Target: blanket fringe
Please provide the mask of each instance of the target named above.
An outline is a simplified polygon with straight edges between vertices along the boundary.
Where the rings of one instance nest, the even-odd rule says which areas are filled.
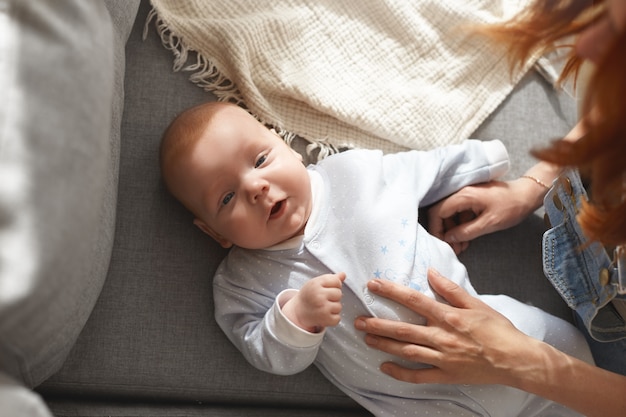
[[[196,51],[186,46],[182,40],[170,30],[166,23],[159,17],[156,9],[153,7],[148,16],[144,27],[143,38],[147,38],[148,27],[152,20],[155,20],[155,26],[158,34],[164,47],[174,55],[173,72],[192,72],[189,79],[204,90],[213,93],[219,100],[233,102],[237,104],[243,104],[243,99],[235,84],[225,77],[219,71],[211,62]],[[196,59],[195,63],[187,64],[190,60],[190,55],[195,55]]]
[[[242,96],[236,85],[221,73],[213,63],[201,54],[185,45],[181,38],[174,34],[158,14],[157,10],[153,7],[147,16],[143,31],[143,40],[147,38],[150,23],[154,20],[157,33],[161,40],[163,46],[174,55],[173,72],[191,72],[189,80],[204,90],[215,95],[218,101],[223,101],[236,104],[248,109]],[[295,138],[299,137],[309,143],[306,147],[307,157],[317,154],[316,159],[319,161],[342,150],[338,148],[326,139],[315,139],[303,138],[292,132],[287,131],[277,126],[273,123],[260,120],[264,124],[272,126],[281,138],[290,146]],[[195,56],[195,63],[187,63]]]

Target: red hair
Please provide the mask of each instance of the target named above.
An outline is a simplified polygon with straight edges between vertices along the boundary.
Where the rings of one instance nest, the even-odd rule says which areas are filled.
[[[587,87],[582,109],[584,114],[583,123],[584,136],[575,142],[557,140],[545,148],[532,151],[533,156],[560,166],[577,168],[588,179],[590,186],[590,201],[585,203],[577,219],[588,238],[610,245],[626,243],[626,33],[622,30],[608,46],[592,74]],[[525,61],[563,46],[558,44],[562,39],[576,34],[593,24],[606,13],[603,0],[538,0],[527,11],[507,23],[479,30],[499,42],[508,45],[512,71],[520,67]],[[560,80],[577,75],[581,62],[571,45],[565,45],[572,48]]]

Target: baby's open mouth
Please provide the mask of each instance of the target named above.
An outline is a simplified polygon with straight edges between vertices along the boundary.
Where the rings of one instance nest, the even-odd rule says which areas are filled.
[[[270,214],[270,218],[274,216],[282,210],[284,200],[282,201],[280,201],[275,204],[274,205],[271,210]]]

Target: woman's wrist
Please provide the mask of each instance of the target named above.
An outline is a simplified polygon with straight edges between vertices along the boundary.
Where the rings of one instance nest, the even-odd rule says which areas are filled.
[[[501,360],[501,384],[513,387],[561,403],[565,400],[558,391],[561,389],[563,382],[574,378],[576,372],[572,364],[576,360],[545,342],[526,336],[526,339],[517,343],[515,348],[506,353],[506,360]]]
[[[545,190],[548,191],[550,187],[542,181],[539,179],[533,176],[529,175],[522,175],[521,178],[524,178],[530,180],[534,182]]]
[[[520,355],[516,355],[519,359],[523,359],[523,363],[511,369],[511,380],[510,385],[525,391],[545,396],[545,391],[551,389],[551,375],[561,374],[553,369],[561,367],[557,364],[563,360],[563,354],[550,345],[534,339],[530,339],[525,345],[525,350]]]
[[[543,199],[550,188],[553,182],[561,173],[561,168],[546,162],[540,162],[520,176],[520,181],[526,182],[527,198],[533,207],[533,211],[543,205]]]
[[[624,387],[624,376],[608,372],[573,357],[544,342],[531,339],[521,355],[525,364],[517,367],[511,371],[511,380],[509,385],[567,406],[588,416],[605,416],[622,415],[625,400],[620,396],[611,395],[611,385],[618,387]],[[603,404],[602,409],[598,408],[598,404]],[[595,389],[590,389],[591,384]]]

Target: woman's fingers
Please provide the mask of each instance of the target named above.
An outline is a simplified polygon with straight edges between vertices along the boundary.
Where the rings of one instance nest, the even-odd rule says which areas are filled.
[[[459,308],[471,308],[476,302],[476,298],[471,295],[463,288],[457,284],[441,275],[436,269],[429,268],[427,275],[430,284],[435,292],[445,299],[452,306]],[[442,310],[441,308],[437,308],[438,310]],[[442,304],[436,303],[440,306]]]
[[[439,352],[428,345],[428,340],[422,337],[423,335],[416,334],[404,336],[402,340],[395,339],[394,336],[389,337],[385,337],[368,333],[365,338],[367,345],[371,347],[401,358],[417,363],[422,363],[432,365],[437,364]],[[383,321],[383,319],[376,319]]]
[[[406,368],[392,362],[386,362],[381,365],[381,371],[386,374],[396,379],[411,383],[420,384],[431,383],[429,384],[445,383],[449,383],[444,373],[440,369],[436,368],[412,369]]]
[[[429,320],[433,317],[432,312],[442,306],[442,304],[424,294],[406,286],[382,279],[375,279],[368,282],[368,288],[371,292],[394,301],[405,306],[420,315]]]
[[[355,327],[359,330],[364,331],[368,334],[365,341],[371,346],[381,350],[396,354],[402,354],[401,349],[405,341],[406,342],[427,346],[430,344],[431,336],[431,329],[426,326],[415,325],[398,321],[378,318],[366,317],[360,317],[355,320]]]
[[[366,332],[365,341],[371,347],[415,363],[427,364],[432,367],[413,369],[389,362],[380,367],[384,372],[397,379],[410,382],[427,383],[500,383],[509,377],[497,366],[503,358],[528,343],[528,337],[515,328],[508,319],[458,285],[433,270],[428,270],[428,279],[433,290],[447,300],[449,304],[439,302],[414,289],[384,280],[373,280],[368,285],[371,292],[386,297],[405,306],[427,319],[427,325],[421,325],[370,317],[358,317],[354,326],[359,330]]]
[[[405,306],[430,321],[434,319],[439,321],[451,310],[448,306],[437,301],[420,292],[415,291],[409,287],[391,282],[387,280],[376,279],[368,282],[368,289],[378,295],[388,298]],[[432,268],[428,270],[428,280],[434,291],[446,300],[451,306],[461,308],[469,308],[475,304],[476,299],[468,293],[460,286],[444,277],[438,272]]]

